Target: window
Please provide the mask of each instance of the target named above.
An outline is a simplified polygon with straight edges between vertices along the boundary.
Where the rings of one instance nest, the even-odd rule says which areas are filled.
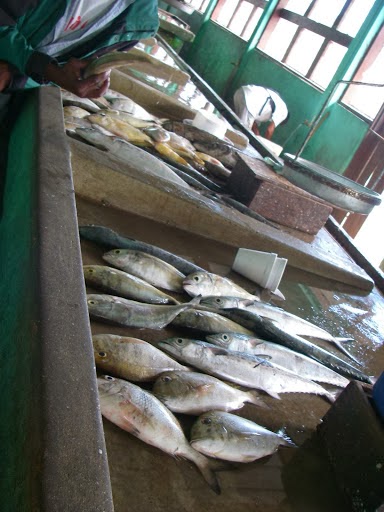
[[[375,0],[281,0],[266,29],[259,43],[258,48],[275,59],[280,61],[325,89],[333,77],[351,42],[361,26],[370,10]]]
[[[369,118],[374,119],[382,106],[384,101],[384,87],[377,87],[357,85],[349,85],[342,100],[342,102],[357,110]],[[370,83],[384,84],[384,29],[383,27],[368,51],[360,67],[352,80]]]
[[[245,40],[249,40],[264,10],[267,0],[219,0],[212,15],[212,20],[213,20]]]
[[[200,12],[205,12],[209,3],[209,0],[184,0],[184,2],[190,5]]]

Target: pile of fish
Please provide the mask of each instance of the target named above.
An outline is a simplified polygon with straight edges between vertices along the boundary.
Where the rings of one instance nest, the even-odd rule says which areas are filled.
[[[332,402],[351,377],[370,383],[370,378],[342,359],[306,340],[302,336],[316,337],[340,344],[340,340],[311,323],[262,301],[227,278],[209,272],[180,257],[155,246],[122,236],[103,226],[82,226],[80,236],[103,247],[103,259],[109,265],[84,265],[84,274],[86,285],[101,292],[87,295],[90,318],[130,328],[162,329],[168,325],[191,330],[191,337],[165,337],[156,346],[140,338],[103,334],[93,335],[94,353],[97,368],[100,373],[98,380],[101,410],[103,416],[140,439],[172,455],[183,457],[194,462],[212,489],[219,493],[219,487],[215,472],[223,468],[214,458],[226,461],[249,462],[272,454],[281,446],[295,446],[282,432],[273,432],[231,411],[242,409],[245,403],[266,408],[265,394],[279,400],[284,393],[306,393],[320,395]],[[189,443],[175,414],[198,415],[192,429]],[[319,383],[331,385],[339,389],[328,390]],[[149,382],[152,390],[143,389],[143,383]]]
[[[167,124],[167,120],[160,119],[154,116],[128,97],[109,89],[105,97],[93,100],[78,98],[70,93],[62,91],[64,119],[65,127],[68,134],[81,138],[98,147],[106,150],[122,161],[130,161],[131,144],[165,161],[167,165],[188,183],[201,189],[217,192],[226,181],[230,173],[220,160],[209,154],[211,145],[216,155],[217,151],[209,141],[212,136],[207,132],[201,132],[200,139],[200,148],[203,141],[207,144],[206,152],[198,151],[191,141],[197,139],[194,135],[197,129],[190,125],[186,125],[182,135],[172,130],[173,124]],[[224,151],[223,158],[225,162],[229,161]]]

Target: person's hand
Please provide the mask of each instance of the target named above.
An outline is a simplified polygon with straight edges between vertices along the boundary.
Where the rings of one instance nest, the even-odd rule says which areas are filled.
[[[75,94],[80,97],[85,98],[96,98],[104,95],[109,87],[110,79],[110,71],[91,76],[86,79],[81,78],[84,68],[89,64],[89,60],[80,60],[72,58],[66,64],[62,66],[52,63],[48,65],[44,76],[46,79],[58,85],[64,89]]]
[[[9,63],[5,61],[0,60],[0,92],[4,91],[10,84],[11,83],[13,74],[10,67]]]

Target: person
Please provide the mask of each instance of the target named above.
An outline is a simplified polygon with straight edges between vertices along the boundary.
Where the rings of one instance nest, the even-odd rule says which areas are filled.
[[[268,123],[266,127],[264,137],[270,140],[272,138],[275,128],[288,119],[288,110],[285,103],[277,92],[271,89],[265,87],[254,85],[247,85],[239,88],[234,95],[234,110],[242,122],[247,128],[255,133],[255,135],[260,135],[259,127],[261,123]]]
[[[53,83],[81,97],[98,97],[104,95],[109,86],[109,71],[83,79],[83,70],[91,60],[111,51],[127,51],[140,40],[154,35],[158,28],[158,17],[157,0],[0,0],[0,93],[6,93],[29,87],[35,87],[42,84]]]

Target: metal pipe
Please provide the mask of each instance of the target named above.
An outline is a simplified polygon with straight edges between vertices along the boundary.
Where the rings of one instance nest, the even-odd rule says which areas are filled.
[[[324,103],[319,113],[311,125],[311,128],[294,158],[294,162],[301,155],[305,147],[309,141],[316,130],[318,126],[317,126],[324,112],[329,104],[330,100],[336,89],[340,84],[359,85],[371,86],[376,87],[384,87],[384,84],[369,83],[357,81],[347,80],[338,80],[335,84],[330,93],[328,97]]]

